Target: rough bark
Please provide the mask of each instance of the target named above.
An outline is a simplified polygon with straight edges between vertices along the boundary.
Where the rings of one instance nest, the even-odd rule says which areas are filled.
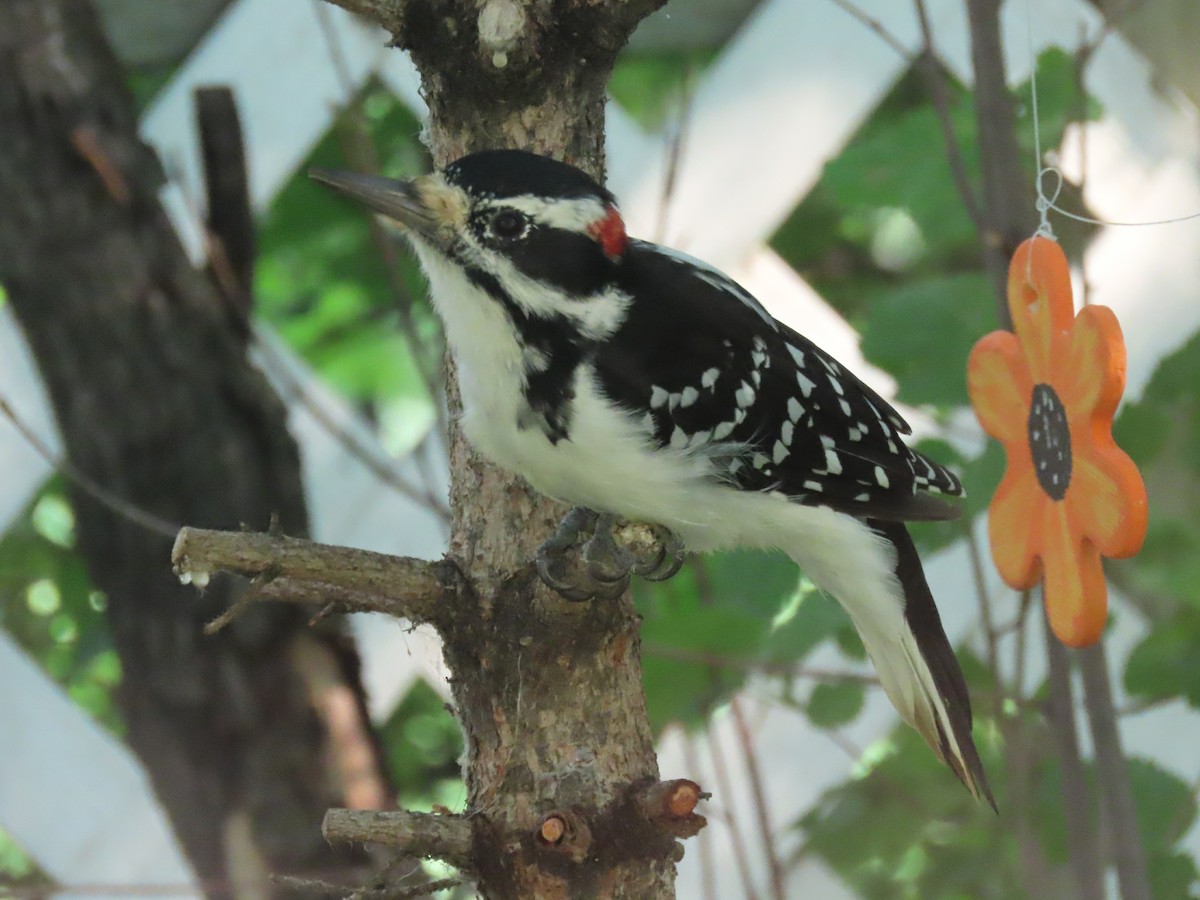
[[[266,527],[273,514],[290,533],[303,534],[307,526],[296,447],[286,429],[284,409],[244,354],[244,341],[210,279],[190,266],[156,200],[162,172],[151,151],[137,139],[135,110],[92,8],[83,0],[0,0],[0,280],[42,371],[70,463],[97,484],[167,521],[222,527]],[[213,897],[236,895],[232,882],[265,885],[265,869],[292,872],[343,867],[351,855],[329,849],[316,827],[326,806],[343,799],[347,771],[334,765],[320,693],[350,691],[361,700],[356,658],[334,631],[311,632],[301,607],[259,605],[218,637],[204,637],[203,628],[243,587],[226,576],[202,594],[180,585],[167,564],[172,538],[131,523],[83,491],[73,492],[79,545],[95,585],[108,596],[108,619],[124,672],[119,698],[130,744],[144,762],[186,852]],[[306,679],[299,660],[323,673],[321,679]]]
[[[640,785],[657,781],[657,764],[644,702],[637,617],[628,594],[612,602],[566,603],[539,583],[529,563],[538,544],[552,532],[565,508],[533,493],[522,481],[483,462],[454,428],[451,438],[451,500],[453,520],[450,548],[472,590],[461,597],[441,628],[456,710],[467,736],[467,806],[474,833],[473,863],[487,897],[608,897],[649,898],[673,896],[675,841],[670,834],[649,826],[633,796]],[[598,176],[603,174],[604,87],[615,56],[638,21],[662,0],[597,3],[586,0],[560,0],[536,4],[510,0],[334,0],[391,30],[396,45],[410,52],[419,69],[430,113],[429,136],[434,163],[440,166],[470,151],[513,146],[564,159]],[[570,827],[549,841],[542,823],[555,814]],[[460,403],[452,373],[448,393],[452,410]]]

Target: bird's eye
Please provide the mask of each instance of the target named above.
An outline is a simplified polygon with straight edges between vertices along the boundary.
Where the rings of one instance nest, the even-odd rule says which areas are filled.
[[[496,212],[489,221],[489,229],[492,235],[503,240],[514,240],[523,236],[527,230],[528,224],[527,218],[522,214],[513,210],[507,209]]]

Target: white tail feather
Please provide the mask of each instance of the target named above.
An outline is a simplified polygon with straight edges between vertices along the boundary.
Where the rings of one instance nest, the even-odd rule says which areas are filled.
[[[897,545],[854,517],[842,515],[838,531],[842,545],[837,553],[805,543],[789,548],[791,556],[816,584],[834,596],[851,617],[880,678],[881,685],[903,720],[919,732],[939,758],[947,764],[977,798],[990,796],[974,746],[964,748],[942,690],[905,613],[906,594],[897,574]],[[969,710],[960,710],[957,715],[969,722]]]

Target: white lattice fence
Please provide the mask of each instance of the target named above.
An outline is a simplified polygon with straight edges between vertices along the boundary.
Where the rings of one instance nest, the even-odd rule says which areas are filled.
[[[691,124],[666,219],[664,241],[729,269],[778,316],[829,349],[885,395],[895,392],[890,376],[864,363],[854,330],[764,243],[901,74],[909,61],[836,4],[766,0],[705,74],[692,103]],[[241,104],[256,206],[267,206],[327,129],[337,106],[370,75],[378,74],[403,103],[423,115],[416,74],[408,58],[383,48],[382,35],[317,0],[240,0],[225,14],[144,117],[143,133],[162,153],[176,181],[163,197],[186,245],[198,257],[199,233],[190,197],[201,197],[191,92],[199,84],[230,83]],[[75,733],[59,755],[42,754],[34,741],[0,745],[0,822],[55,877],[67,882],[161,883],[190,877],[150,796],[131,756],[99,730],[80,727],[81,712],[68,704],[48,703],[21,709],[20,729],[39,734]],[[1196,111],[1177,97],[1158,94],[1145,61],[1116,36],[1107,39],[1089,70],[1089,87],[1106,109],[1105,119],[1088,125],[1088,204],[1106,218],[1135,220],[1200,210]],[[1199,329],[1200,224],[1160,229],[1105,229],[1086,257],[1093,298],[1119,312],[1129,341],[1129,394],[1139,396],[1158,361]],[[441,553],[440,529],[424,509],[389,491],[299,406],[291,418],[302,446],[315,535],[322,540],[433,558]],[[755,743],[771,779],[772,813],[794,817],[849,772],[850,760],[833,742],[794,713],[773,708],[753,682],[744,694],[756,725]],[[642,132],[611,103],[608,136],[611,186],[622,200],[632,233],[651,234],[659,223],[666,142]],[[437,681],[437,647],[430,635],[404,636],[396,622],[369,618],[359,624],[370,687],[382,716],[415,676]],[[62,778],[64,770],[89,772],[88,784],[119,779],[139,806],[137,834],[162,849],[153,868],[111,830],[112,810],[96,802],[94,816],[78,816],[73,841],[48,830],[25,799],[33,785],[45,804],[57,796],[77,807],[85,787]],[[1200,719],[1168,706],[1122,721],[1127,748],[1193,780]],[[952,639],[970,639],[976,632],[975,590],[964,547],[952,547],[929,562],[928,573]],[[0,387],[49,437],[51,417],[9,317],[0,309]],[[6,523],[48,472],[10,430],[0,426],[0,456],[10,477],[0,488],[0,524]],[[929,2],[939,49],[959,78],[970,81],[966,22],[960,0]],[[1085,0],[1050,0],[1037,4],[1033,50],[1057,34],[1074,43],[1081,23],[1097,29],[1096,13]],[[0,710],[17,710],[14,691],[56,689],[21,660],[15,646],[0,640]],[[858,5],[914,54],[920,40],[912,5],[891,0],[865,0]],[[1030,58],[1024,5],[1010,3],[1004,24],[1012,81],[1027,78]],[[742,894],[722,822],[713,821],[708,839],[719,898]],[[848,895],[820,865],[811,862],[791,873],[788,891],[795,896],[834,898]],[[844,736],[864,747],[891,729],[896,716],[878,694]],[[698,772],[685,765],[680,736],[669,735],[660,749],[663,772],[712,783],[711,760],[700,751]],[[1118,625],[1109,638],[1111,655],[1119,665],[1145,629],[1117,597]],[[746,774],[738,770],[733,794],[721,804],[749,826]],[[681,866],[680,897],[701,896],[694,848]],[[732,725],[720,715],[713,722],[717,741],[733,747]],[[370,441],[369,431],[342,409],[346,424]],[[1063,166],[1071,173],[1075,134],[1068,137]],[[781,848],[789,851],[795,842],[779,820]],[[765,884],[765,861],[755,858],[755,876]],[[1200,854],[1200,830],[1192,831],[1189,847]],[[312,391],[321,386],[296,362]]]

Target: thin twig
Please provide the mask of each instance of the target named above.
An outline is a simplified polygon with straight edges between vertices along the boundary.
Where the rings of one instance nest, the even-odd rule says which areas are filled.
[[[1070,866],[1074,875],[1078,900],[1101,900],[1104,896],[1100,858],[1093,805],[1078,747],[1068,652],[1051,631],[1048,618],[1043,614],[1044,630],[1049,663],[1047,717],[1055,742],[1061,774],[1061,789],[1066,827],[1066,840]]]
[[[1001,687],[1001,676],[999,667],[998,634],[993,617],[990,594],[987,588],[981,551],[971,520],[963,518],[963,532],[968,551],[968,556],[977,595],[980,613],[984,629],[987,664],[997,688]],[[996,693],[997,701],[993,711],[994,715],[999,715],[1002,691],[998,689]]]
[[[1091,728],[1099,788],[1107,818],[1108,830],[1112,838],[1109,842],[1123,900],[1151,900],[1145,855],[1137,823],[1136,810],[1127,762],[1122,751],[1110,683],[1110,673],[1103,641],[1078,652],[1085,703]]]
[[[1094,43],[1089,44],[1086,39],[1086,26],[1081,24],[1081,43],[1075,58],[1075,86],[1078,99],[1078,104],[1073,117],[1078,126],[1079,162],[1079,178],[1077,187],[1081,198],[1086,197],[1088,170],[1088,130],[1085,126],[1088,96],[1085,81],[1085,72],[1095,51],[1106,34],[1110,26],[1106,20]],[[1081,262],[1081,304],[1085,307],[1090,305],[1091,286],[1086,264]]]
[[[367,215],[368,225],[372,242],[383,263],[393,304],[411,354],[437,418],[437,435],[443,455],[447,453],[448,425],[446,410],[442,398],[440,368],[433,360],[442,354],[426,354],[412,314],[415,301],[400,275],[399,260],[392,242],[375,215]],[[362,99],[350,74],[344,51],[334,31],[329,10],[323,3],[316,7],[321,30],[337,77],[343,92],[345,105],[343,117],[338,122],[345,125],[336,129],[343,155],[354,170],[373,175],[382,175],[382,166],[362,105]]]
[[[179,530],[179,526],[125,499],[97,482],[72,464],[69,460],[55,455],[24,419],[20,417],[4,397],[0,395],[0,416],[8,420],[33,450],[55,471],[61,475],[70,483],[108,510],[136,525],[158,535],[173,538]]]
[[[983,232],[984,220],[975,192],[971,185],[962,151],[955,135],[948,94],[946,69],[937,52],[924,0],[914,0],[922,34],[923,46],[918,65],[928,90],[939,124],[951,174],[966,211],[977,231]]]
[[[975,76],[974,101],[978,133],[977,144],[981,149],[982,201],[983,225],[980,234],[984,263],[992,283],[997,317],[1003,328],[1012,328],[1007,302],[1007,271],[1009,258],[1019,240],[1033,231],[1035,222],[1033,193],[1022,173],[1012,97],[1007,87],[1000,22],[1000,0],[967,0],[972,64]]]
[[[1023,895],[1029,897],[1046,897],[1052,894],[1047,889],[1047,871],[1045,858],[1033,826],[1037,816],[1033,780],[1036,769],[1035,748],[1032,739],[1032,718],[1021,714],[1000,721],[1008,723],[1005,733],[1006,751],[1003,758],[1009,781],[1009,791],[1005,806],[1017,852],[1019,875],[1022,879]]]
[[[703,829],[698,836],[697,852],[701,874],[701,900],[717,900],[715,893],[716,887],[716,876],[711,845],[712,829]],[[699,761],[692,736],[686,729],[680,728],[684,759],[687,770],[697,775],[700,770]]]
[[[346,886],[314,879],[282,875],[271,875],[270,882],[284,889],[302,893],[309,896],[319,894],[329,898],[346,898],[346,900],[410,900],[414,898],[424,897],[456,887],[465,882],[458,878],[441,879],[414,886],[402,887],[360,888],[349,893]]]
[[[362,441],[341,426],[291,371],[290,364],[268,339],[264,338],[245,315],[245,311],[235,304],[226,304],[227,311],[239,316],[261,357],[261,362],[268,365],[285,401],[289,399],[301,407],[354,458],[362,463],[386,485],[438,515],[444,521],[449,522],[449,511],[444,502],[435,497],[428,486],[421,490],[409,484],[390,464],[382,462]],[[205,244],[210,263],[221,287],[226,289],[238,283],[220,241],[208,228],[187,182],[176,174],[171,179],[178,186],[190,216],[205,237]]]
[[[907,60],[912,60],[912,55],[909,48],[893,34],[883,26],[879,20],[849,0],[832,0],[833,3],[844,10],[871,30],[898,53],[901,57]]]
[[[361,463],[383,483],[437,515],[442,520],[448,522],[451,514],[443,501],[434,496],[429,487],[419,488],[412,485],[395,469],[392,460],[381,460],[373,450],[347,429],[343,428],[292,372],[288,363],[271,343],[254,331],[255,345],[270,369],[270,373],[280,386],[281,394],[302,408],[354,458]]]
[[[850,671],[810,667],[791,662],[783,662],[742,658],[683,647],[678,647],[647,641],[643,643],[643,652],[648,655],[676,661],[700,664],[722,669],[746,671],[756,671],[835,684],[844,683],[860,684],[864,686],[877,687],[880,683],[877,676]]]
[[[1027,648],[1027,625],[1029,611],[1032,605],[1032,594],[1031,590],[1024,590],[1020,596],[1019,611],[1016,619],[1015,632],[1016,636],[1014,654],[1013,694],[1017,697],[1025,697],[1024,682],[1026,666]]]
[[[743,885],[746,900],[758,900],[758,896],[750,870],[745,846],[738,820],[733,813],[731,804],[735,795],[733,791],[722,748],[715,727],[707,727],[707,736],[718,793],[724,800],[725,810],[723,818],[728,828],[736,867]]]
[[[769,812],[760,767],[750,731],[738,697],[731,697],[730,707],[750,782],[755,812],[764,851],[768,860],[773,900],[786,900],[782,868],[769,818]]]
[[[685,141],[686,130],[690,120],[691,106],[694,94],[694,82],[689,68],[681,98],[675,130],[669,142],[667,161],[654,236],[656,242],[663,242],[667,236],[666,231],[670,207],[674,198]]]

